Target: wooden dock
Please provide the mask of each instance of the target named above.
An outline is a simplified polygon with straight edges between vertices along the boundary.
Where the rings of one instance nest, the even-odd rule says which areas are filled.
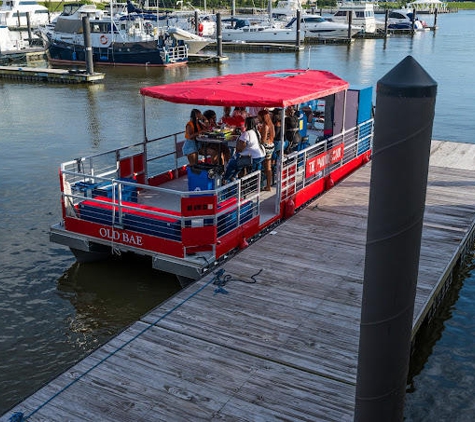
[[[362,293],[371,162],[225,264],[225,274],[233,277],[223,286],[214,285],[212,274],[193,284],[153,310],[112,340],[5,414],[0,421],[6,421],[16,412],[21,412],[29,421],[126,421],[195,421],[199,420],[256,421],[288,420],[295,421],[352,421],[354,414],[360,313]],[[415,307],[413,336],[430,315],[451,280],[454,269],[461,259],[473,246],[475,219],[475,145],[433,141],[432,146],[417,293]]]
[[[105,76],[103,73],[98,73],[88,74],[84,71],[78,70],[73,70],[29,67],[5,66],[0,66],[0,78],[28,81],[40,81],[56,83],[91,83],[103,80]]]

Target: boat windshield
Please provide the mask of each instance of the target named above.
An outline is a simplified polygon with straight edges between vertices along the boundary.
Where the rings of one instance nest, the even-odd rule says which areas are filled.
[[[294,23],[297,19],[295,16],[294,18],[292,18],[288,24],[287,23],[286,28],[290,28],[292,27]]]

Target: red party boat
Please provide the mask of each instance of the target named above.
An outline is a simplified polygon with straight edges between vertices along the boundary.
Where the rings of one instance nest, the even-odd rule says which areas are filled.
[[[372,147],[373,127],[372,87],[350,87],[349,83],[327,71],[294,69],[235,74],[158,86],[146,87],[140,90],[143,100],[143,141],[108,152],[76,159],[62,164],[60,170],[62,221],[52,226],[50,232],[51,241],[68,246],[79,261],[97,260],[118,253],[129,252],[150,257],[153,268],[174,274],[184,283],[199,279],[214,269],[228,257],[277,224],[355,170],[369,161]],[[164,101],[192,106],[241,107],[280,109],[281,121],[285,122],[285,109],[292,106],[299,114],[299,129],[302,141],[293,152],[285,151],[283,145],[274,167],[274,185],[270,192],[261,190],[262,171],[249,171],[234,181],[222,184],[223,164],[210,164],[209,157],[201,157],[199,164],[190,166],[182,153],[184,132],[152,137],[149,108],[159,101]],[[200,140],[233,147],[234,139],[216,131]]]

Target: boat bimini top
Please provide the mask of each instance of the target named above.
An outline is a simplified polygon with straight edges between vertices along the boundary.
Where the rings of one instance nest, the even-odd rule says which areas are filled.
[[[157,86],[140,88],[141,95],[176,103],[222,106],[283,108],[331,95],[349,89],[349,83],[330,72],[319,70],[293,70],[279,70],[238,74],[232,74],[204,79],[187,81]]]

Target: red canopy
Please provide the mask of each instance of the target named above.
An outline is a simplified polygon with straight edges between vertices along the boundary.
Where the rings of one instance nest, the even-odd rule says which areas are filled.
[[[169,102],[202,105],[250,107],[277,107],[282,108],[320,98],[348,89],[349,83],[329,72],[316,70],[282,70],[235,74],[182,82],[165,85],[141,88],[140,93],[145,96],[161,99]]]

